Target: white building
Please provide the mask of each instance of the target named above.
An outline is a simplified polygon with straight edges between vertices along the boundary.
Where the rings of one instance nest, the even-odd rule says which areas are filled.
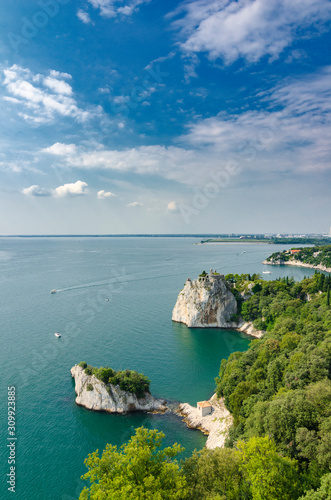
[[[197,402],[197,408],[201,414],[202,417],[207,416],[205,415],[211,414],[212,410],[212,404],[207,401],[203,401],[201,402]]]

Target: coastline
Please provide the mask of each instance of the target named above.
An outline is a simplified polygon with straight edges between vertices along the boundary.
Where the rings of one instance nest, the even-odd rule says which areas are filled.
[[[265,333],[265,331],[255,329],[255,328],[252,322],[242,322],[237,326],[236,330],[252,337],[256,339],[260,339]]]
[[[216,393],[208,401],[212,406],[212,413],[203,417],[197,408],[185,403],[180,404],[176,412],[180,417],[184,417],[183,420],[190,429],[198,429],[208,436],[206,443],[206,449],[213,449],[219,447],[223,447],[228,436],[229,430],[233,422],[233,418],[229,411],[225,407],[223,398],[218,399]]]
[[[296,267],[300,267],[313,269],[318,270],[325,272],[331,273],[331,268],[328,268],[320,264],[316,265],[309,264],[301,262],[293,261],[294,260],[283,262],[285,263],[276,262],[272,262],[265,260],[261,262],[264,265],[287,265]]]

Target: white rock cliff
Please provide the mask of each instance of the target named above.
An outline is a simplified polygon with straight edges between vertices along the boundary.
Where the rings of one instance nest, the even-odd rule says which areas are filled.
[[[111,413],[124,413],[134,411],[149,411],[162,412],[166,410],[165,401],[154,397],[149,393],[145,393],[144,398],[137,398],[136,395],[129,392],[122,391],[119,386],[110,385],[107,391],[107,386],[93,375],[87,375],[82,367],[75,365],[71,370],[71,374],[75,381],[76,403],[88,409],[99,411],[105,411]],[[94,390],[87,390],[88,383],[92,386]]]
[[[223,275],[217,274],[212,271],[204,277],[201,277],[196,280],[192,281],[188,278],[183,289],[179,294],[172,315],[172,321],[185,323],[189,327],[207,327],[236,328],[238,323],[232,320],[233,315],[237,314],[237,301]]]

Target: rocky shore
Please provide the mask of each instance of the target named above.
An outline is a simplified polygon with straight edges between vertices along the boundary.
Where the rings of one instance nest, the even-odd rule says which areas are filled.
[[[237,330],[246,334],[254,338],[261,338],[265,333],[265,331],[261,330],[257,330],[254,326],[252,322],[243,322],[242,320],[242,322],[238,324],[236,328]]]
[[[98,411],[103,411],[111,413],[125,413],[134,411],[163,412],[167,410],[166,401],[154,397],[147,391],[142,398],[138,398],[135,394],[121,390],[118,385],[107,385],[93,375],[87,375],[82,367],[75,365],[71,370],[71,374],[75,381],[76,404],[83,406],[88,409]]]
[[[183,420],[189,428],[198,429],[208,435],[206,444],[206,448],[211,449],[219,447],[224,447],[225,441],[228,435],[229,429],[233,422],[233,418],[230,413],[225,407],[223,399],[218,399],[215,393],[209,402],[212,406],[212,413],[203,417],[198,409],[198,408],[192,406],[187,403],[180,404],[176,413],[185,418]]]
[[[276,261],[272,262],[267,260],[263,260],[262,264],[267,265],[288,265],[298,267],[302,267],[314,269],[326,272],[331,273],[331,268],[328,268],[320,264],[316,265],[309,264],[301,262],[296,260],[282,261]]]

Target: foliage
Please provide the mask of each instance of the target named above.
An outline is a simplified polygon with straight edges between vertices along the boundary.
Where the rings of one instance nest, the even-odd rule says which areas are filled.
[[[331,245],[324,245],[322,246],[306,247],[294,249],[291,250],[298,250],[297,253],[292,254],[290,250],[287,250],[280,252],[273,253],[270,257],[267,258],[267,261],[275,261],[273,262],[281,261],[285,263],[290,260],[292,260],[315,266],[322,265],[328,268],[331,268]]]
[[[87,384],[86,389],[88,391],[93,391],[93,385],[91,384]]]
[[[85,368],[85,370],[84,370],[87,375],[92,375],[93,373],[93,367],[91,365],[87,365]]]
[[[297,499],[300,493],[299,476],[295,462],[289,458],[280,456],[277,452],[275,443],[267,437],[262,438],[252,438],[246,443],[240,441],[237,446],[241,452],[241,456],[242,468],[250,485],[252,496],[254,500],[292,500]]]
[[[109,378],[109,383],[113,385],[119,385],[120,389],[124,391],[130,392],[136,394],[138,398],[144,396],[146,392],[149,392],[150,380],[145,376],[135,371],[127,370],[115,372],[113,376]]]
[[[177,444],[160,450],[164,434],[155,430],[147,430],[142,427],[135,430],[136,434],[125,444],[119,449],[115,446],[108,444],[100,459],[98,451],[89,455],[85,461],[88,471],[82,478],[86,480],[90,479],[91,486],[83,490],[80,495],[80,500],[138,500],[142,499],[167,500],[185,499],[187,491],[185,478],[176,459],[177,455],[184,449]]]
[[[87,367],[87,363],[84,361],[82,361],[77,365],[84,369]]]
[[[249,484],[245,481],[243,472],[240,467],[241,463],[240,453],[231,449],[217,448],[213,450],[204,449],[200,452],[194,451],[193,455],[187,459],[183,464],[183,471],[186,477],[188,489],[188,499],[202,500],[221,499],[225,498],[228,500],[243,500],[251,497]]]
[[[306,493],[307,494],[303,496],[298,500],[330,500],[331,498],[331,473],[324,475],[321,479],[321,486],[317,491],[311,490]]]
[[[84,361],[78,364],[83,368],[85,367],[85,373],[88,375],[93,375],[107,385],[107,386],[110,391],[110,385],[118,385],[121,390],[135,394],[139,398],[143,397],[147,391],[149,393],[150,381],[146,376],[135,371],[130,370],[116,371],[108,367],[104,367],[96,368],[86,364]]]
[[[316,486],[322,474],[328,472],[331,460],[331,312],[327,304],[327,292],[324,287],[329,277],[317,272],[313,277],[298,282],[288,279],[261,282],[261,290],[257,292],[242,305],[242,317],[248,321],[254,321],[255,326],[264,326],[267,331],[263,338],[252,342],[248,351],[232,353],[227,360],[222,360],[219,376],[216,380],[218,397],[224,396],[227,408],[233,413],[234,423],[227,445],[233,447],[238,439],[246,440],[255,437],[271,436],[279,452],[297,460],[301,472],[306,474],[307,485]],[[311,299],[307,302],[307,293]]]

